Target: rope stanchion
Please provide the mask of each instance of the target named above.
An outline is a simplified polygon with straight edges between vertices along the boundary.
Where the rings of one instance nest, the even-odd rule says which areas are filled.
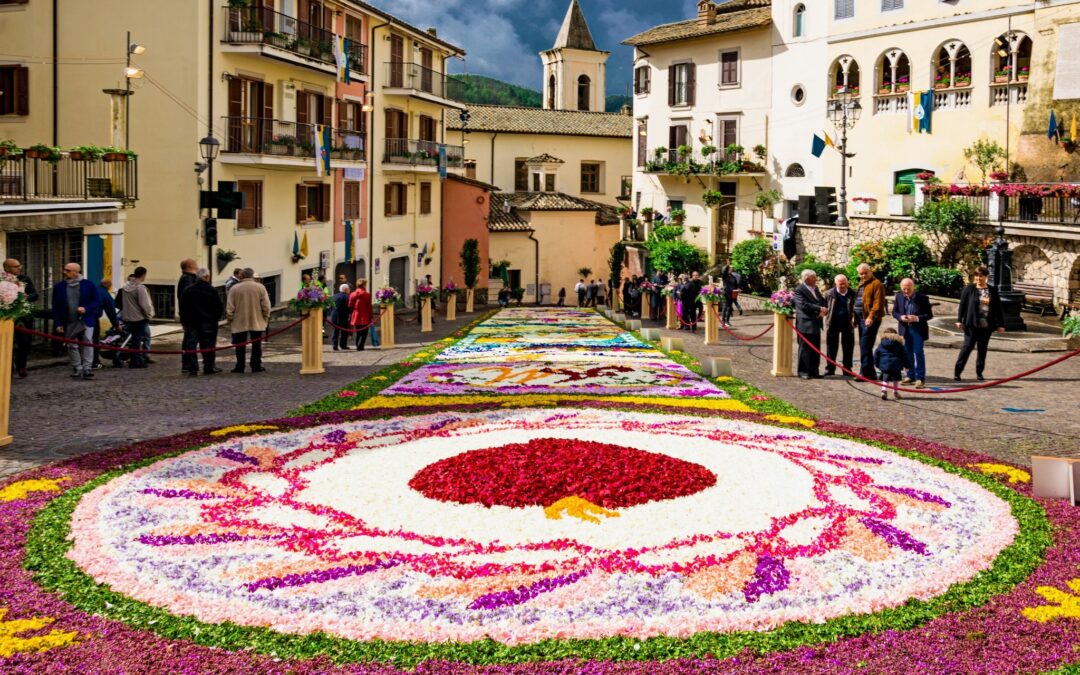
[[[84,341],[52,335],[38,331],[18,326],[15,327],[15,331],[61,343],[96,348],[105,351],[136,354],[175,355],[203,354],[224,351],[261,342],[289,331],[299,325],[307,319],[307,314],[287,326],[262,336],[244,342],[206,349],[180,350],[142,349],[122,347]]]
[[[720,326],[733,337],[738,340],[747,342],[756,340],[762,337],[771,331],[774,327],[773,325],[769,325],[765,330],[755,336],[749,337],[740,336],[729,328],[727,324],[720,319],[718,311],[714,308],[713,311],[714,313],[720,321]]]
[[[961,387],[930,389],[917,389],[889,385],[891,389],[907,393],[929,395],[964,393],[999,386],[1034,374],[1080,355],[1080,348],[1049,362],[1018,374],[977,385]],[[796,335],[809,347],[818,354],[830,364],[841,369],[844,373],[861,381],[881,385],[881,381],[868,378],[847,368],[831,359],[817,347],[811,343],[807,337],[797,330],[790,319],[786,319],[787,323],[791,326]]]

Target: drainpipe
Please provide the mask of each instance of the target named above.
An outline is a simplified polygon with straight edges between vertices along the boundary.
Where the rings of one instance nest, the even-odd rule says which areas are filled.
[[[208,136],[213,136],[214,92],[214,31],[215,27],[214,16],[216,9],[214,0],[208,0],[208,68],[207,72],[208,112],[207,118]],[[213,174],[213,159],[207,159],[207,178],[209,191],[214,191]],[[212,281],[215,267],[214,265],[213,246],[207,246],[207,268],[210,272]],[[207,209],[207,217],[213,217],[213,210]],[[125,108],[129,107],[130,99],[125,99]]]
[[[539,306],[541,297],[539,267],[539,241],[534,236],[536,230],[531,230],[528,238],[534,242],[534,263],[536,298],[537,305]]]
[[[369,169],[367,175],[369,194],[369,210],[368,231],[369,247],[367,263],[367,272],[371,284],[371,288],[375,289],[374,268],[374,231],[375,175],[374,168],[376,161],[376,155],[375,132],[376,124],[374,103],[376,99],[371,97],[372,106],[371,117],[368,127],[369,145],[368,163]],[[369,61],[371,69],[370,80],[372,91],[376,80],[376,43],[375,32],[380,28],[390,25],[388,21],[371,27],[369,40],[370,46],[370,54]],[[389,274],[389,262],[385,273]],[[365,89],[365,99],[368,93]]]
[[[490,174],[489,183],[495,186],[494,177],[495,155],[495,141],[498,135],[498,132],[493,132],[491,140],[490,163]]]
[[[59,146],[58,131],[58,116],[59,112],[58,99],[58,76],[59,72],[58,59],[58,0],[53,0],[52,5],[52,132],[52,145],[55,147]]]

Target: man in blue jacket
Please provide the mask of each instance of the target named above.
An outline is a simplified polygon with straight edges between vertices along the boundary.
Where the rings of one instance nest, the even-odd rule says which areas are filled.
[[[924,342],[929,339],[929,320],[934,317],[928,295],[916,290],[914,281],[908,277],[900,282],[901,291],[896,295],[892,314],[899,322],[898,333],[904,340],[904,346],[914,367],[908,369],[906,377],[900,383],[907,384],[914,382],[916,388],[920,389],[925,387],[926,371],[926,363],[924,351]]]
[[[97,289],[94,284],[82,276],[79,263],[70,262],[63,267],[63,280],[55,285],[52,292],[52,311],[57,333],[67,338],[87,343],[86,345],[68,344],[68,351],[73,371],[71,377],[89,379],[93,377],[92,366],[93,357],[92,330],[100,315],[100,308]]]

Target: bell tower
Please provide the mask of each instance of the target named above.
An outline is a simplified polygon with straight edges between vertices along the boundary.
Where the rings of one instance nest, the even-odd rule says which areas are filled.
[[[606,97],[606,63],[610,52],[597,50],[578,0],[571,1],[553,48],[539,53],[544,67],[544,84],[543,109],[604,112]]]

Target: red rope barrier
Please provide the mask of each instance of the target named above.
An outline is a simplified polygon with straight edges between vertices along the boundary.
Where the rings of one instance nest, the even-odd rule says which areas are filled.
[[[737,340],[749,342],[761,338],[774,328],[774,324],[771,324],[763,331],[755,336],[749,337],[740,336],[730,329],[722,320],[716,308],[714,306],[713,312],[717,317],[720,326],[728,333]]]
[[[175,355],[201,354],[224,351],[257,343],[286,332],[300,324],[308,318],[309,314],[303,316],[296,321],[280,329],[262,336],[240,343],[206,349],[182,350],[148,350],[106,345],[101,343],[95,343],[66,338],[16,326],[15,331],[47,339],[65,344],[70,344],[93,347],[105,351],[138,354]]]
[[[1054,360],[1042,365],[1012,376],[977,385],[944,389],[918,389],[895,386],[889,382],[890,388],[908,393],[931,395],[961,393],[984,389],[997,386],[1026,377],[1080,355],[1080,348]],[[876,384],[882,384],[881,381],[869,379],[847,368],[831,359],[818,348],[811,343],[808,338],[796,329],[791,319],[785,319],[797,336],[809,347],[832,365],[839,368],[845,373],[861,381]]]
[[[363,326],[348,327],[336,325],[327,318],[323,322],[332,328],[341,332],[350,333],[357,333],[363,330],[369,329],[380,321],[386,310],[381,308],[379,313],[370,323]]]

